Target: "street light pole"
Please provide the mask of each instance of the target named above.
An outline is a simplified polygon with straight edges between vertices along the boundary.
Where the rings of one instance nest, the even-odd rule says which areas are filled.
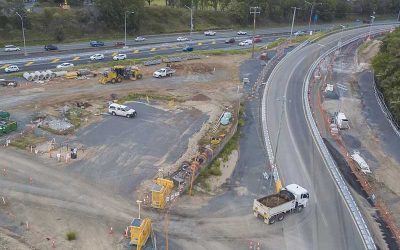
[[[282,123],[283,115],[285,111],[284,106],[285,108],[286,98],[284,95],[282,99],[277,99],[277,100],[282,102],[281,111],[280,117],[278,130],[277,141],[274,154],[274,159],[273,164],[275,167],[277,160],[277,155],[278,151],[279,141],[282,125]]]
[[[128,48],[127,43],[127,16],[128,14],[132,14],[135,12],[131,11],[125,11],[124,22],[124,32],[125,36],[124,43],[124,48]]]
[[[192,7],[189,7],[185,5],[185,7],[189,9],[190,11],[190,37],[192,37],[193,27],[193,0],[191,6]]]
[[[370,24],[369,31],[369,35],[368,36],[370,40],[371,38],[371,31],[372,27],[375,17],[376,16],[370,16],[371,19]],[[375,15],[375,12],[374,13]]]
[[[139,207],[139,213],[138,217],[140,220],[141,216],[141,205],[142,201],[140,200],[138,200],[136,201]]]
[[[21,19],[22,31],[23,38],[24,50],[24,55],[27,56],[26,45],[25,34],[24,29],[24,25],[23,18],[17,11],[16,13],[19,17]]]
[[[250,14],[253,14],[254,17],[253,22],[253,32],[252,49],[252,58],[254,58],[254,54],[255,46],[254,42],[255,38],[256,19],[256,15],[261,13],[260,12],[261,8],[259,7],[250,7]]]
[[[292,38],[293,30],[296,13],[296,10],[299,9],[301,9],[296,7],[291,7],[294,11],[292,21],[290,36],[290,41]]]

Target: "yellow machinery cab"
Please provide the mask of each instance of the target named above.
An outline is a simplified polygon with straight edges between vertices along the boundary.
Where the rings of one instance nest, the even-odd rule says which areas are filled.
[[[131,223],[130,228],[129,226],[130,232],[130,244],[132,245],[136,245],[138,250],[142,249],[142,248],[146,243],[150,235],[152,226],[151,224],[151,220],[148,218],[140,219],[142,218],[134,218]]]
[[[151,191],[152,195],[152,202],[151,206],[155,208],[157,208],[164,209],[166,204],[166,199],[167,197],[171,192],[174,186],[173,181],[167,179],[157,178],[154,185],[153,186]]]

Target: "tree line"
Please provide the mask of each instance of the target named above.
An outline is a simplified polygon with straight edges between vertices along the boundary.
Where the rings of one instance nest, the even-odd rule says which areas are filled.
[[[380,47],[380,51],[377,56],[373,60],[373,66],[377,80],[377,86],[383,94],[387,106],[392,114],[398,125],[400,125],[400,29],[396,29],[393,33],[391,33],[384,38]]]
[[[307,2],[303,0],[167,0],[157,1],[157,5],[161,3],[166,6],[155,6],[155,0],[67,0],[72,7],[70,11],[65,11],[58,7],[65,0],[38,0],[38,7],[28,12],[24,6],[24,0],[0,0],[0,41],[9,38],[16,37],[21,27],[21,22],[15,14],[16,10],[24,16],[24,22],[29,35],[33,36],[35,32],[42,34],[58,41],[62,41],[67,38],[87,35],[119,32],[124,22],[125,12],[129,11],[127,20],[130,34],[184,31],[188,29],[190,14],[188,8],[192,7],[194,11],[194,20],[195,30],[214,28],[227,28],[235,26],[243,26],[251,24],[252,17],[249,11],[250,7],[257,6],[262,10],[257,17],[257,22],[262,25],[272,22],[277,23],[285,22],[289,23],[292,17],[292,7],[299,7],[296,16],[296,22],[309,22],[311,5],[313,5],[312,22],[329,21],[346,18],[368,20],[371,15],[395,15],[400,8],[400,0],[307,0]],[[88,6],[88,2],[94,4]]]

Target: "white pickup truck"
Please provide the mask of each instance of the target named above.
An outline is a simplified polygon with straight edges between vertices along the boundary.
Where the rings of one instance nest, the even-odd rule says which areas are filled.
[[[115,103],[111,103],[109,106],[109,113],[112,115],[124,116],[130,118],[134,118],[137,114],[135,110],[128,107],[124,105],[122,105]]]
[[[168,76],[172,76],[176,71],[173,69],[169,67],[164,67],[166,68],[162,68],[158,70],[153,73],[153,77],[159,78]]]
[[[304,188],[296,184],[290,184],[281,190],[279,193],[271,195],[266,196],[259,199],[255,199],[253,205],[253,211],[255,216],[264,219],[265,224],[273,224],[276,220],[281,221],[284,219],[285,214],[293,212],[301,212],[306,206],[309,199],[309,195],[308,191]]]

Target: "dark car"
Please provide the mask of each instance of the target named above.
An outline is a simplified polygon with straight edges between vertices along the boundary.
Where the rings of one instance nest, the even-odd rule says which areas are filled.
[[[225,43],[229,44],[227,43],[235,43],[235,39],[233,38],[229,38],[231,39],[227,39],[226,38]]]
[[[95,47],[104,46],[104,42],[100,41],[90,41],[90,46]]]
[[[46,51],[53,50],[58,50],[58,47],[54,45],[48,44],[50,45],[45,45],[44,48]]]
[[[116,41],[114,45],[117,46],[125,46],[125,42],[118,41],[117,43]]]
[[[193,47],[188,45],[189,46],[184,47],[182,51],[185,52],[189,52],[193,51]]]

